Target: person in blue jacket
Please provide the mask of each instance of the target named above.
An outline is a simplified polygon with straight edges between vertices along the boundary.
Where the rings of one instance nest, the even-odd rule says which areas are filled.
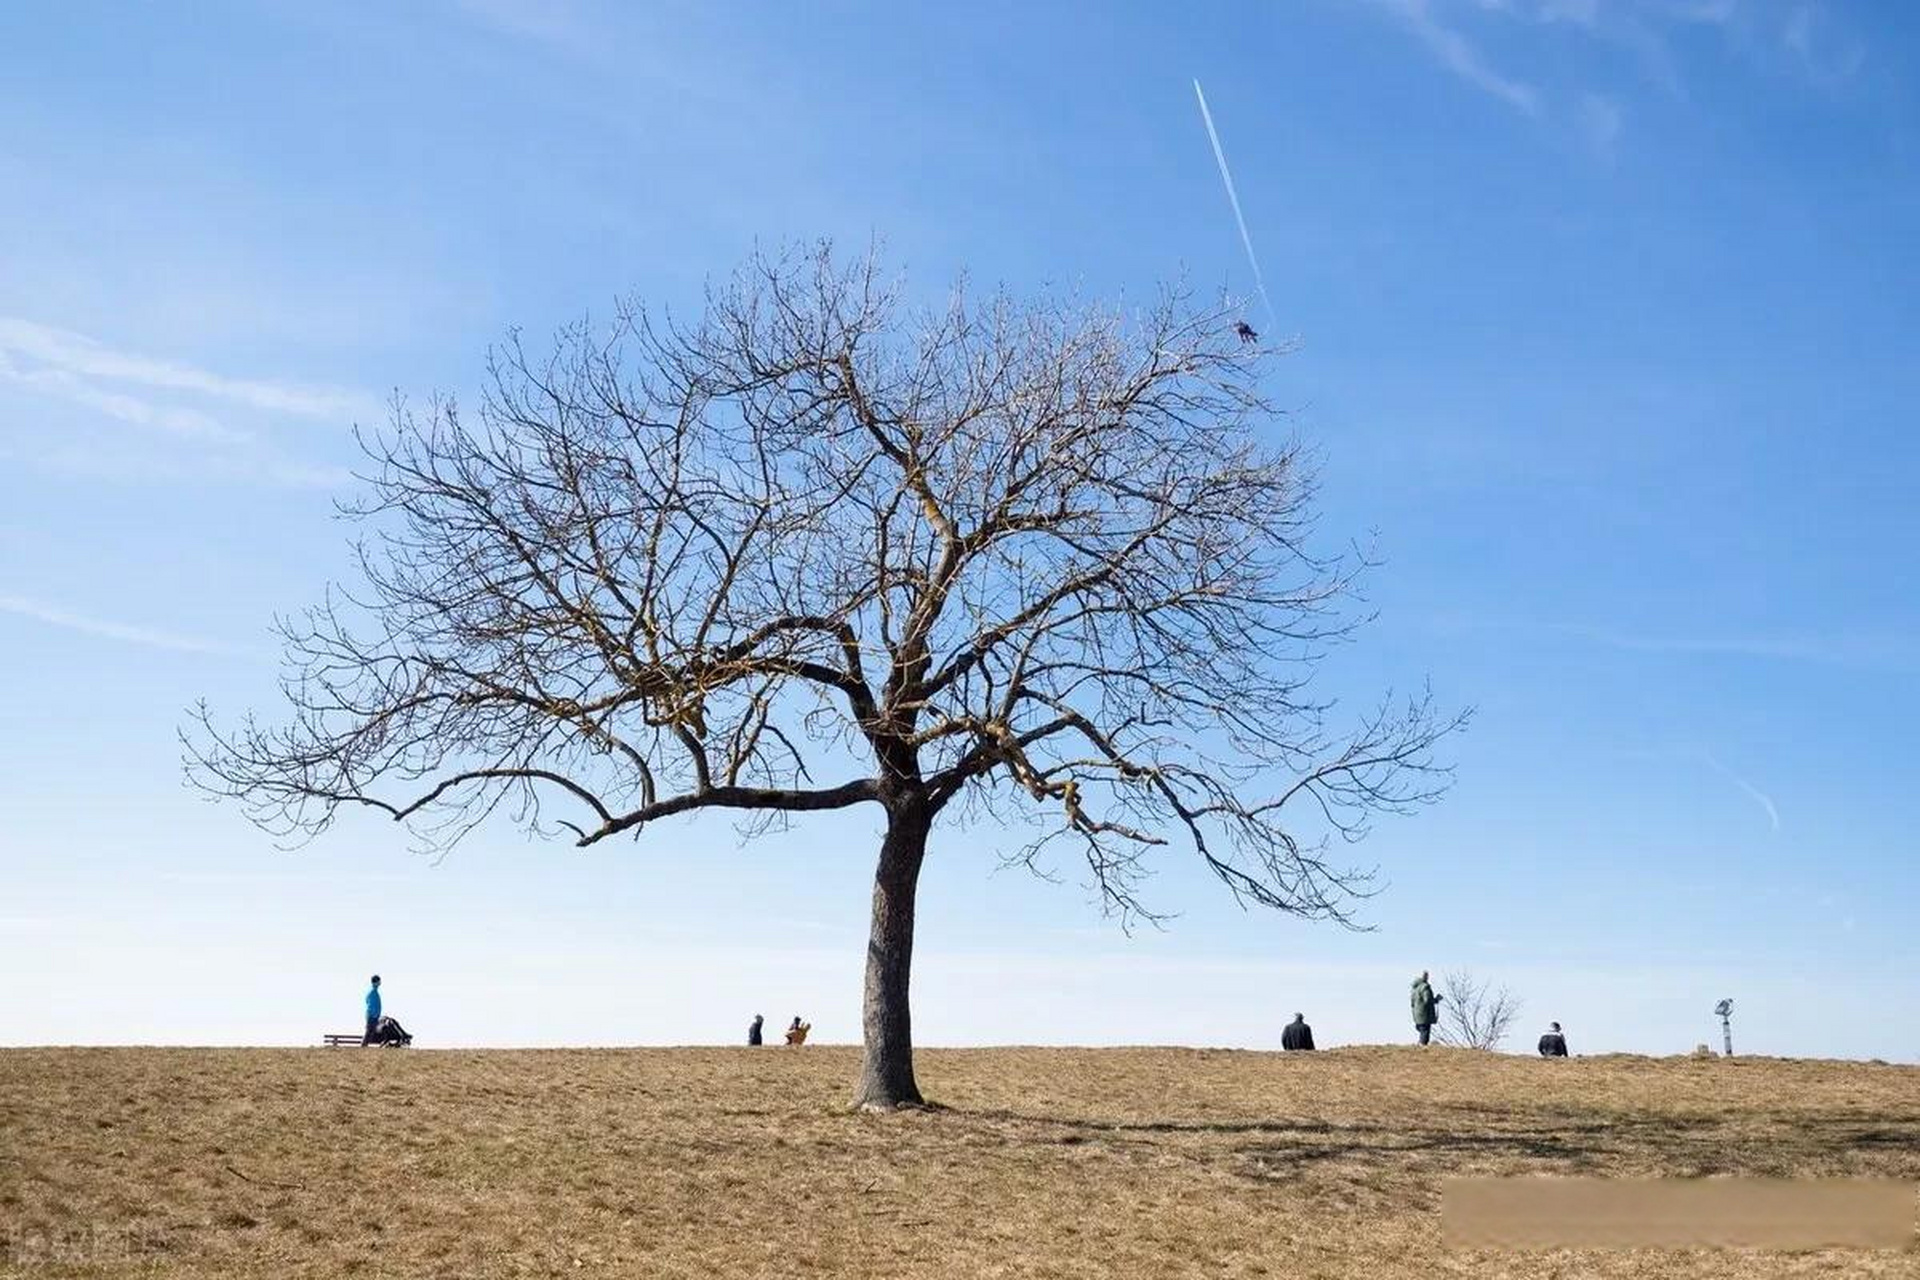
[[[381,1016],[382,1004],[380,992],[381,977],[376,974],[371,977],[371,985],[365,997],[365,1009],[366,1017],[363,1047],[372,1045],[375,1040],[376,1028]]]

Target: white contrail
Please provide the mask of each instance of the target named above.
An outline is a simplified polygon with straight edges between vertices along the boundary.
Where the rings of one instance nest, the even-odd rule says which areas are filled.
[[[1238,198],[1234,182],[1200,82],[1196,78],[1193,82],[1199,105],[1223,182],[1254,277],[1257,289],[1266,308],[1270,323],[1278,327],[1277,315],[1265,288],[1263,275]]]
[[[1771,798],[1722,763],[1710,753],[1702,752],[1708,763],[1746,793],[1761,806],[1769,817],[1772,828],[1776,832],[1780,830],[1780,818],[1776,807]]]

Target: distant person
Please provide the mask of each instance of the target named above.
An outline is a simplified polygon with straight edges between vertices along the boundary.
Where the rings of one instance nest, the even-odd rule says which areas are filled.
[[[1411,1009],[1413,1023],[1417,1033],[1419,1045],[1429,1045],[1431,1030],[1437,1019],[1437,1007],[1443,998],[1433,991],[1428,970],[1423,972],[1414,982],[1411,989]]]
[[[1282,1048],[1286,1051],[1314,1051],[1315,1047],[1311,1027],[1305,1022],[1303,1013],[1296,1012],[1294,1020],[1283,1029]]]
[[[365,1029],[363,1037],[363,1048],[377,1043],[378,1025],[381,1019],[382,1003],[380,992],[381,978],[376,974],[372,976],[370,988],[365,997]]]
[[[747,1042],[749,1046],[757,1047],[763,1045],[763,1015],[755,1014],[749,1026]]]
[[[1540,1037],[1538,1044],[1538,1053],[1544,1057],[1568,1057],[1568,1049],[1560,1024],[1556,1021],[1550,1024],[1550,1029]]]
[[[810,1023],[804,1022],[799,1016],[795,1016],[785,1034],[786,1045],[793,1046],[803,1045],[810,1030]]]

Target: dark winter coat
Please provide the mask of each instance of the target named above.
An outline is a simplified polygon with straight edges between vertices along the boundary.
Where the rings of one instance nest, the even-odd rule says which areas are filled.
[[[1436,1022],[1437,1005],[1439,1001],[1429,981],[1425,978],[1415,979],[1411,989],[1411,1003],[1412,1021],[1415,1026],[1431,1026]]]

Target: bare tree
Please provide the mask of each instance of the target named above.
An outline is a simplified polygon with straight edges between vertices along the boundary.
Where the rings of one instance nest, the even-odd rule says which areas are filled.
[[[746,261],[690,326],[628,305],[608,332],[575,327],[536,357],[515,337],[493,356],[476,420],[447,399],[396,407],[391,430],[369,440],[358,586],[285,623],[287,719],[220,727],[203,708],[185,740],[190,778],[274,832],[313,837],[349,805],[385,812],[444,850],[495,812],[586,846],[700,809],[741,810],[751,832],[807,811],[874,805],[882,819],[865,979],[862,1106],[916,1104],[908,994],[917,882],[936,820],[971,814],[1029,823],[1028,864],[1057,840],[1077,846],[1104,906],[1126,917],[1149,913],[1138,897],[1146,852],[1178,839],[1244,902],[1344,922],[1372,876],[1329,859],[1332,842],[1361,839],[1371,818],[1436,800],[1449,779],[1430,749],[1463,718],[1437,715],[1427,694],[1382,703],[1342,733],[1306,681],[1330,643],[1346,636],[1357,556],[1324,557],[1307,547],[1313,486],[1297,447],[1262,440],[1277,416],[1256,387],[1263,352],[1236,337],[1234,311],[1170,291],[1141,315],[1000,295],[910,314],[869,256],[843,263],[825,247]]]
[[[1504,986],[1494,989],[1489,981],[1479,980],[1470,970],[1448,972],[1443,979],[1443,997],[1440,1009],[1441,1021],[1437,1033],[1442,1044],[1493,1051],[1503,1042],[1522,1007],[1522,1001]]]

